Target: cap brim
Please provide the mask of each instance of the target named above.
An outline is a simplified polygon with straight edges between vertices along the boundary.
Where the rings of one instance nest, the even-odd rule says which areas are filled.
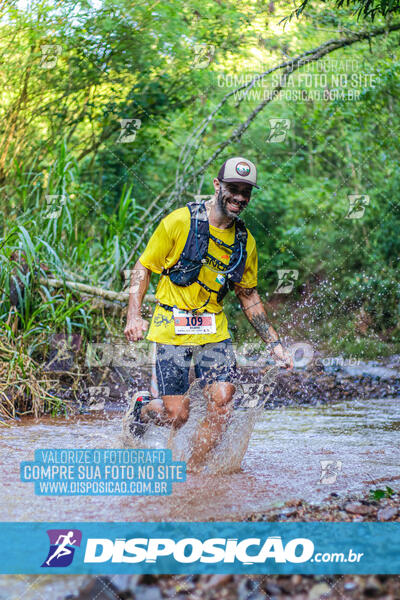
[[[247,181],[243,179],[235,178],[224,178],[220,180],[228,183],[235,183],[233,182],[241,183],[245,183],[254,187],[258,189],[260,189],[260,185],[259,187],[257,184]]]

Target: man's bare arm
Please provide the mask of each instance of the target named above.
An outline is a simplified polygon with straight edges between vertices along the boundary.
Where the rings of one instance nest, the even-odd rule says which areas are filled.
[[[124,333],[128,341],[137,341],[143,338],[143,334],[148,328],[148,321],[142,318],[141,313],[142,302],[149,286],[151,271],[142,265],[138,259],[130,275],[129,298],[127,316],[127,324]]]
[[[278,336],[276,332],[268,322],[266,312],[256,288],[243,288],[239,286],[235,286],[235,292],[241,304],[242,309],[249,321],[263,340],[264,342],[269,343],[277,340]]]
[[[235,285],[235,292],[241,304],[242,309],[249,321],[263,341],[270,345],[272,351],[275,357],[284,362],[287,367],[292,368],[292,360],[286,350],[284,350],[281,343],[277,344],[279,337],[275,330],[269,323],[265,309],[256,288],[245,288]]]

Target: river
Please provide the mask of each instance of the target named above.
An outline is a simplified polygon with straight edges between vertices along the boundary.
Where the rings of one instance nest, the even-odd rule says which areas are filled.
[[[174,484],[173,495],[165,497],[40,497],[33,494],[33,484],[19,482],[19,462],[32,459],[35,448],[121,448],[121,413],[116,411],[100,414],[79,416],[66,419],[45,417],[40,419],[27,418],[2,430],[0,445],[0,475],[2,486],[0,517],[2,521],[189,521],[242,519],[253,512],[260,512],[275,504],[294,498],[316,503],[333,492],[340,494],[371,489],[373,480],[379,479],[381,488],[386,477],[389,486],[392,478],[400,475],[400,399],[366,399],[312,407],[280,408],[260,413],[239,471],[231,474],[189,475],[186,483]],[[18,575],[0,577],[0,600],[40,600],[50,597],[54,600],[62,600],[90,580],[89,576]],[[334,470],[327,476],[326,465],[320,461],[329,461]]]
[[[239,471],[231,474],[188,474],[186,483],[175,483],[172,495],[160,497],[121,496],[51,497],[35,496],[32,483],[19,482],[19,461],[33,460],[34,450],[38,448],[121,448],[121,414],[117,412],[62,418],[27,418],[16,424],[2,430],[0,445],[0,478],[2,485],[0,505],[0,520],[5,521],[126,521],[191,521],[240,519],[253,512],[260,512],[274,504],[294,498],[316,503],[334,491],[339,494],[369,489],[373,480],[387,477],[387,481],[400,474],[400,399],[350,401],[313,407],[279,408],[260,413]],[[330,467],[336,474],[336,482],[327,473]],[[232,443],[240,445],[240,436],[236,435]],[[212,505],[210,505],[210,490],[212,490]]]

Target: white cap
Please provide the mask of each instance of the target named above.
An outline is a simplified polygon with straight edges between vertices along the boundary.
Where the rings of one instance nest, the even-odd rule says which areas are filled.
[[[259,189],[259,186],[256,184],[257,180],[257,172],[256,167],[253,162],[243,157],[234,157],[225,161],[218,174],[218,179],[225,182],[240,182],[247,183]]]

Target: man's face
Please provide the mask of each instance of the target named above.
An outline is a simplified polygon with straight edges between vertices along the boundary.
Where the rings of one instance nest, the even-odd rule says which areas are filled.
[[[252,186],[246,183],[234,182],[230,183],[224,182],[220,182],[220,188],[218,193],[217,200],[219,206],[224,215],[230,218],[236,218],[244,210],[250,201]]]

